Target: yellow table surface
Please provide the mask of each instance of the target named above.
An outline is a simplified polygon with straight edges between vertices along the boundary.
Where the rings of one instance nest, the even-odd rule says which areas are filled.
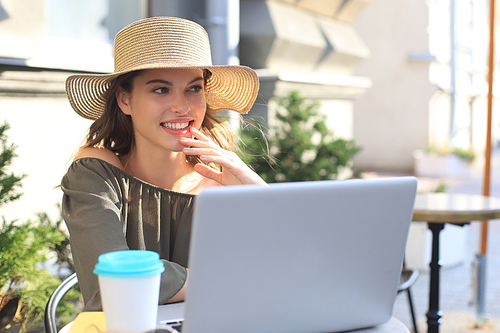
[[[106,332],[106,326],[104,314],[102,311],[94,311],[92,312],[83,312],[79,314],[75,319],[73,324],[69,329],[68,333],[91,333]]]

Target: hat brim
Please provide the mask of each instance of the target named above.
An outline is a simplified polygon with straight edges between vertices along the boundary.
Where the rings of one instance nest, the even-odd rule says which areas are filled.
[[[66,81],[66,92],[70,103],[73,109],[81,116],[87,119],[96,120],[103,114],[105,107],[105,95],[111,81],[118,76],[134,71],[146,69],[184,68],[197,69],[195,68],[208,69],[212,74],[207,83],[205,88],[206,94],[206,102],[211,111],[218,112],[216,111],[230,110],[245,114],[250,110],[256,99],[259,88],[259,82],[258,77],[254,70],[245,66],[187,66],[170,64],[148,64],[144,66],[139,66],[130,70],[122,72],[109,74],[80,74],[69,76]]]

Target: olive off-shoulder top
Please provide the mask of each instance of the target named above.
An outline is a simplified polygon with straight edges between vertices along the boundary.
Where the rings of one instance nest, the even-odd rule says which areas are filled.
[[[82,158],[73,162],[62,180],[61,185],[63,192],[62,213],[70,234],[70,244],[80,288],[82,292],[86,311],[102,310],[97,277],[93,272],[94,267],[98,260],[98,256],[107,252],[131,249],[156,251],[160,256],[166,268],[161,277],[161,282],[159,303],[164,304],[181,289],[186,281],[188,254],[193,207],[195,195],[181,193],[168,190],[149,184],[100,159],[94,158]]]

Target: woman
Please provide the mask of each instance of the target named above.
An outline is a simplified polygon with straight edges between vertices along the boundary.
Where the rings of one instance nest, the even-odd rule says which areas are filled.
[[[242,66],[212,66],[208,37],[204,29],[196,23],[178,18],[156,17],[135,22],[121,30],[115,38],[115,72],[108,75],[74,75],[69,77],[66,83],[68,98],[75,111],[83,117],[94,120],[84,145],[78,152],[62,181],[63,199],[63,216],[69,230],[73,258],[86,310],[101,310],[97,278],[92,272],[99,255],[107,252],[130,249],[150,250],[158,252],[165,266],[160,289],[160,303],[183,301],[187,284],[187,264],[192,212],[196,194],[207,187],[246,184],[266,184],[263,180],[239,159],[232,149],[234,142],[229,126],[218,118],[217,111],[233,110],[243,114],[249,111],[255,100],[259,86],[257,76],[252,69]]]

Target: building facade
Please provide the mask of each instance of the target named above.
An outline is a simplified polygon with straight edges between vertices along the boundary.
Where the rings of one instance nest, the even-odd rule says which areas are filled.
[[[354,103],[354,139],[364,149],[355,158],[355,165],[357,169],[393,171],[413,173],[415,162],[414,151],[435,150],[445,152],[458,148],[475,151],[480,165],[486,144],[487,108],[487,73],[489,33],[489,0],[440,0],[422,1],[372,0],[354,21],[353,26],[367,44],[372,56],[357,67],[355,74],[372,78],[373,86]],[[495,105],[493,115],[493,136],[495,142],[499,135],[499,110]]]
[[[24,196],[18,201],[2,208],[2,214],[8,219],[31,219],[34,213],[44,211],[54,218],[58,218],[61,192],[57,187],[71,160],[72,155],[85,137],[90,121],[81,118],[72,110],[66,98],[64,82],[67,76],[81,72],[104,73],[113,71],[113,39],[118,30],[135,20],[151,16],[175,16],[190,19],[199,23],[207,29],[211,40],[214,64],[241,64],[250,66],[259,73],[261,88],[255,107],[250,111],[250,116],[262,117],[272,124],[274,106],[279,98],[287,95],[293,90],[300,90],[304,96],[318,100],[332,127],[339,136],[353,139],[353,100],[364,94],[371,84],[370,79],[352,75],[359,63],[370,56],[370,51],[351,23],[365,7],[368,0],[271,0],[265,1],[209,0],[0,0],[0,121],[8,121],[12,128],[8,133],[11,141],[19,147],[11,170],[18,174],[24,173],[28,176],[23,182]]]
[[[65,80],[70,74],[86,72],[100,73],[113,71],[113,63],[111,42],[118,30],[125,25],[146,15],[146,8],[143,1],[127,0],[127,8],[121,7],[121,1],[103,1],[99,0],[83,1],[37,0],[0,0],[0,123],[9,122],[10,129],[7,133],[10,142],[17,146],[16,155],[10,170],[16,174],[26,174],[21,191],[24,195],[19,200],[2,207],[2,215],[8,220],[25,220],[34,218],[36,212],[47,212],[52,219],[58,219],[60,214],[57,204],[61,202],[62,193],[58,186],[76,150],[83,141],[91,122],[80,117],[72,110],[65,93]]]

